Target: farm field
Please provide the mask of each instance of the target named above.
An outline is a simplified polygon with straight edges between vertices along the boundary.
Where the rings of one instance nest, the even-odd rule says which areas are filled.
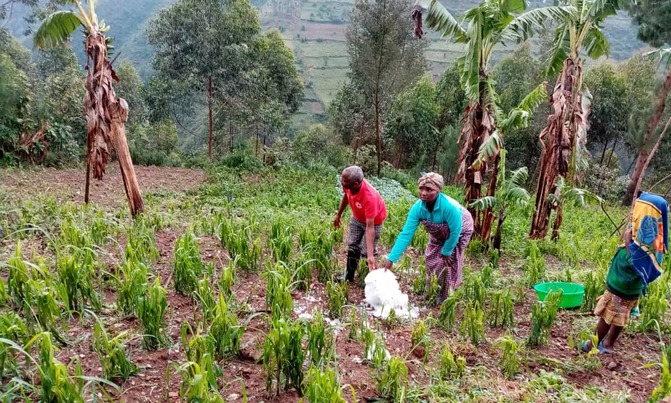
[[[342,230],[333,230],[332,222],[340,200],[336,170],[327,168],[303,169],[279,168],[247,172],[218,167],[207,170],[137,167],[138,179],[144,193],[145,213],[134,220],[130,218],[118,169],[110,164],[104,182],[93,182],[90,206],[83,206],[84,170],[0,169],[0,393],[3,401],[79,396],[86,400],[152,402],[163,401],[298,402],[302,385],[305,401],[362,401],[379,397],[392,401],[425,402],[456,401],[646,401],[660,382],[662,354],[667,354],[669,323],[667,312],[669,258],[663,279],[653,283],[641,305],[641,317],[631,322],[613,355],[578,354],[575,347],[590,336],[596,321],[589,313],[604,288],[605,271],[618,243],[611,221],[596,207],[566,209],[560,241],[528,242],[529,211],[511,211],[504,230],[502,255],[482,250],[475,240],[467,252],[464,285],[441,306],[433,306],[435,288],[424,284],[421,252],[428,237],[419,231],[409,251],[394,270],[420,317],[414,320],[373,318],[365,305],[363,289],[356,284],[339,285],[331,280],[343,271],[346,254]],[[412,178],[406,186],[390,179],[370,179],[381,192],[390,210],[381,238],[381,255],[389,250],[414,199]],[[587,286],[582,308],[560,311],[546,325],[551,304],[539,304],[531,285],[544,280],[575,281]],[[611,218],[619,224],[626,211],[607,206]],[[449,187],[450,196],[459,197],[458,190]],[[366,274],[362,265],[358,279]]]

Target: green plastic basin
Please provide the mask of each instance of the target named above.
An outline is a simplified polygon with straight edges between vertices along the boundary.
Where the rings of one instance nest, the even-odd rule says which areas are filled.
[[[549,292],[555,290],[563,289],[562,297],[559,308],[572,308],[579,307],[582,305],[584,294],[584,288],[583,284],[562,282],[545,282],[534,285],[534,289],[537,294],[539,301],[544,301],[544,300]]]

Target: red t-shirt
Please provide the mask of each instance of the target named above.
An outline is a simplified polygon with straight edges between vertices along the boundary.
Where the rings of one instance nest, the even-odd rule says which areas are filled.
[[[360,222],[365,223],[367,218],[374,218],[374,225],[381,225],[387,216],[386,206],[379,192],[374,188],[364,179],[360,189],[358,193],[354,195],[347,189],[344,190],[347,196],[349,204],[352,210],[353,217]]]

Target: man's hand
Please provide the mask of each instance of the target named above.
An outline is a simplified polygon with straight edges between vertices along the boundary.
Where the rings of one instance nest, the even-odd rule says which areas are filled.
[[[393,263],[391,261],[387,260],[386,260],[384,264],[381,266],[383,266],[385,271],[390,270],[391,270]]]
[[[376,260],[374,256],[369,256],[368,255],[367,260],[369,271],[377,270],[377,264]]]
[[[341,218],[340,214],[338,214],[335,216],[334,223],[333,221],[334,228],[338,229],[340,227],[341,223]]]

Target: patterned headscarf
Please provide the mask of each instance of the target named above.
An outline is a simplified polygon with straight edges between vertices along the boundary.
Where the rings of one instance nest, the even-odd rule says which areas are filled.
[[[418,181],[418,186],[426,186],[431,187],[439,191],[441,191],[444,184],[444,180],[442,176],[434,172],[429,172],[422,176]]]

